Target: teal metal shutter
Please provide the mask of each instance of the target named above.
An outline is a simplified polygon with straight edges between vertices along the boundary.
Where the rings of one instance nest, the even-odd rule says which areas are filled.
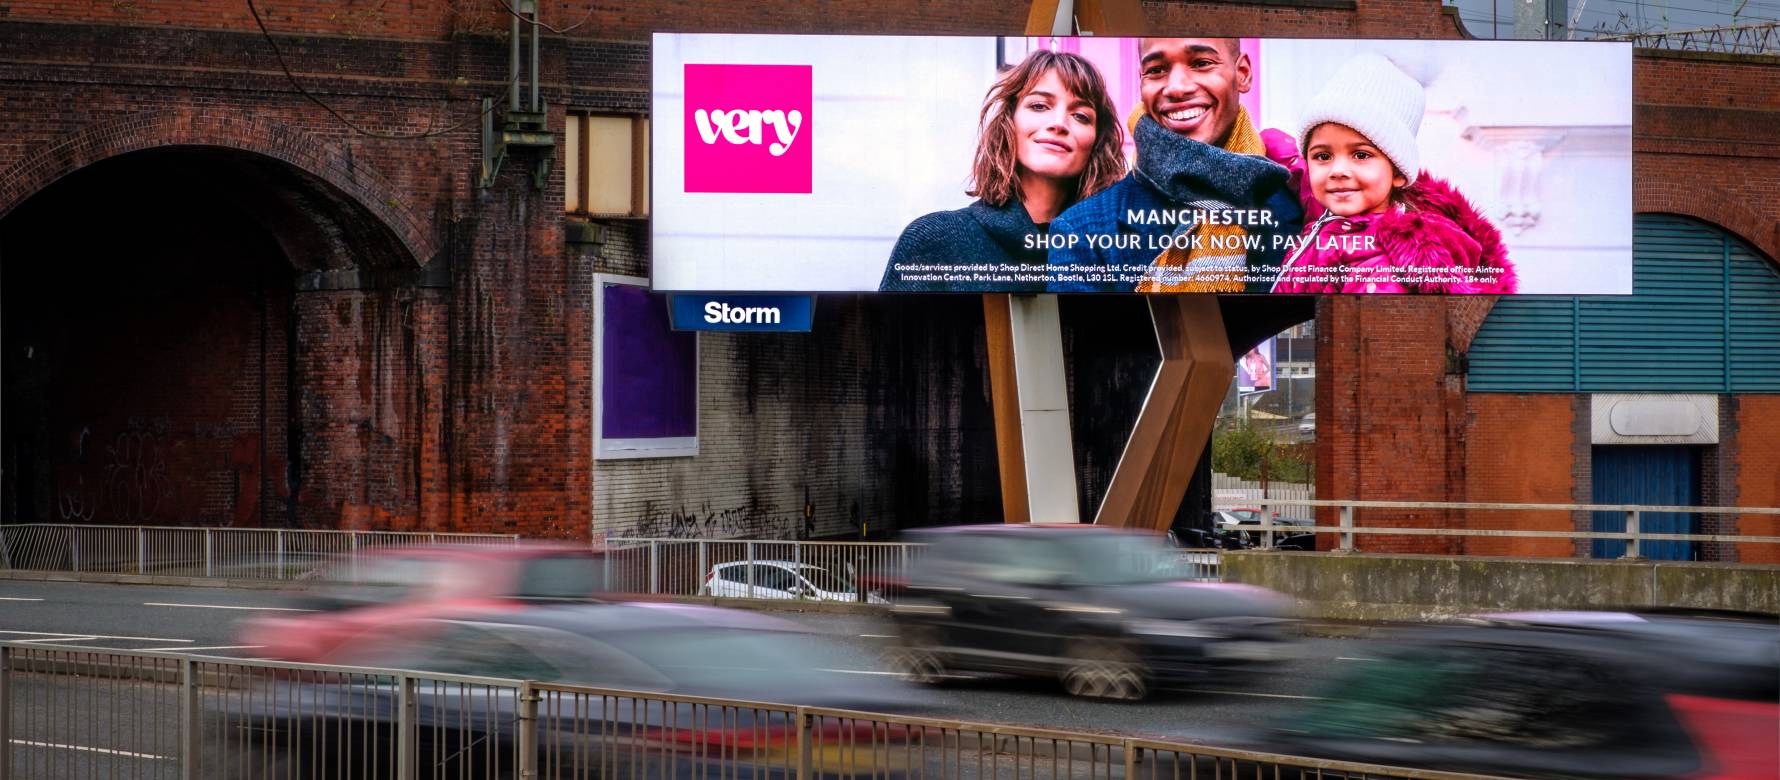
[[[1729,296],[1730,365],[1731,393],[1780,393],[1780,268],[1740,242],[1732,241],[1729,248]]]
[[[1481,392],[1573,392],[1577,384],[1577,365],[1576,300],[1572,298],[1542,298],[1503,298],[1496,303],[1473,342],[1469,355],[1469,390]]]
[[[1634,291],[1632,296],[1536,297],[1504,298],[1497,303],[1474,341],[1469,356],[1469,390],[1479,392],[1780,392],[1780,269],[1735,238],[1702,222],[1672,215],[1638,215],[1634,224]]]

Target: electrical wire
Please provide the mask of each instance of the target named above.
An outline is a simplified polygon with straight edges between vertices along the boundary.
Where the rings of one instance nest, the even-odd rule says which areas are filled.
[[[528,19],[516,9],[506,0],[495,0],[506,9],[508,13],[522,21],[549,31],[556,34],[563,34],[575,29],[586,23],[591,17],[595,7],[590,5],[586,14],[577,22],[566,27],[558,28],[545,24],[539,19]]]
[[[354,122],[307,89],[296,77],[290,68],[282,52],[259,13],[253,0],[246,0],[246,4],[258,27],[287,79],[296,90],[307,99],[324,110],[340,123],[356,133],[370,137],[393,140],[412,140],[440,136],[463,128],[478,121],[511,94],[513,87],[510,82],[501,99],[491,102],[490,107],[478,113],[475,119],[457,123],[443,128],[433,129],[433,117],[429,114],[425,130],[414,133],[389,133],[365,128]]]

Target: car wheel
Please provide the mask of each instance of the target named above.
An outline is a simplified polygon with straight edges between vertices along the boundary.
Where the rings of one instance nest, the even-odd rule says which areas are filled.
[[[1061,677],[1065,690],[1073,696],[1123,701],[1136,701],[1145,698],[1148,692],[1144,669],[1140,661],[1130,649],[1120,643],[1104,640],[1075,642],[1071,645]]]
[[[938,685],[950,681],[953,677],[939,654],[932,649],[937,646],[937,634],[933,629],[925,627],[905,627],[899,632],[901,636],[895,648],[890,651],[885,658],[887,665],[905,681],[925,685]]]

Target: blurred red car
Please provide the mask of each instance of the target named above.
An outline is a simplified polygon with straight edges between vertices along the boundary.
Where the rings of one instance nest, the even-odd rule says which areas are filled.
[[[601,601],[609,580],[604,551],[582,545],[538,542],[507,546],[447,545],[383,548],[336,560],[321,577],[325,583],[291,594],[290,607],[301,611],[279,612],[245,621],[240,635],[243,644],[261,645],[264,657],[303,662],[321,662],[337,647],[361,634],[391,623],[447,615],[509,612],[542,602]]]

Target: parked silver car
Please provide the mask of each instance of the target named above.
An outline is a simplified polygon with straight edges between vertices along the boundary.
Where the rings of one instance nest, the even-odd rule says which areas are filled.
[[[814,564],[775,560],[758,560],[717,564],[708,572],[700,589],[700,595],[735,598],[792,599],[849,602],[860,601],[855,585],[851,580]],[[863,603],[888,604],[887,599],[876,593],[867,593]]]

